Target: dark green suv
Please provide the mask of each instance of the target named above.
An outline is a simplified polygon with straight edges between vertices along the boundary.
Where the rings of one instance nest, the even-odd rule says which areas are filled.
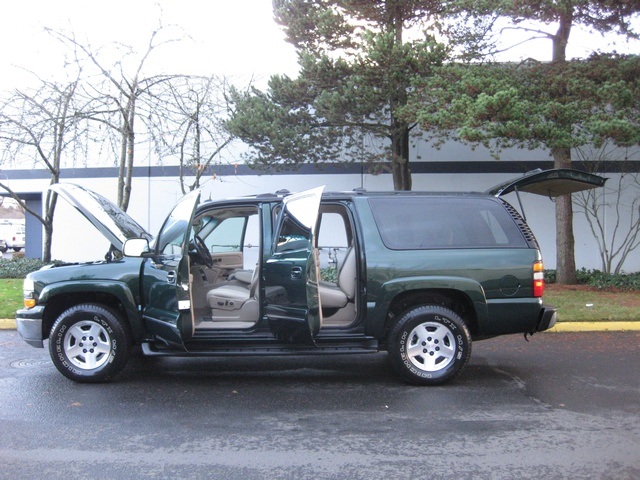
[[[554,196],[603,185],[603,178],[571,170],[535,172],[484,193],[365,192],[323,193],[322,187],[292,195],[284,192],[200,204],[198,191],[181,198],[155,238],[108,200],[75,184],[60,184],[50,187],[88,218],[112,243],[104,261],[46,267],[27,276],[24,283],[25,308],[17,312],[18,331],[29,344],[41,348],[48,337],[52,360],[62,375],[79,382],[106,381],[126,365],[133,345],[140,345],[146,355],[197,355],[201,356],[335,354],[387,351],[398,374],[411,384],[441,384],[458,376],[470,357],[472,340],[513,333],[533,333],[547,329],[555,323],[555,309],[543,306],[543,264],[535,238],[520,214],[499,196],[515,190]]]

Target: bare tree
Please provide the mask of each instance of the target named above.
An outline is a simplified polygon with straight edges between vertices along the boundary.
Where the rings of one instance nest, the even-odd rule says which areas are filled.
[[[117,61],[111,66],[107,60],[101,60],[100,51],[94,50],[90,45],[81,42],[72,34],[50,30],[48,31],[74,52],[77,65],[83,65],[86,60],[97,69],[104,82],[85,82],[83,92],[87,99],[87,105],[79,114],[86,118],[102,123],[117,133],[119,139],[117,201],[119,206],[126,211],[128,207],[131,194],[132,177],[135,157],[137,119],[148,118],[151,113],[148,104],[144,105],[143,99],[150,96],[151,88],[174,77],[169,75],[144,76],[144,68],[152,53],[160,47],[179,40],[175,38],[162,38],[166,27],[160,26],[150,34],[144,53],[138,55],[132,47],[118,44],[112,45],[123,52]]]
[[[73,103],[77,92],[80,71],[77,78],[64,84],[42,81],[40,87],[33,91],[15,91],[4,101],[0,115],[0,141],[3,145],[0,152],[2,165],[11,165],[16,163],[29,161],[33,165],[43,166],[51,175],[50,184],[59,183],[60,171],[64,156],[68,149],[80,147],[79,130],[75,128],[78,120],[74,115]],[[53,220],[57,197],[52,191],[47,190],[43,212],[36,211],[28,207],[24,200],[5,183],[0,182],[0,188],[8,193],[22,208],[41,222],[44,228],[43,262],[51,262],[51,246],[53,230]]]
[[[582,149],[577,151],[577,156],[591,172],[607,172],[607,164],[615,164],[620,167],[621,172],[612,185],[610,180],[604,188],[585,191],[574,196],[574,203],[585,216],[598,247],[601,259],[602,271],[606,273],[619,274],[630,254],[640,246],[640,174],[630,171],[628,154],[627,150],[613,149],[606,145],[597,151],[587,152]],[[585,162],[594,158],[598,160],[595,162]]]
[[[223,77],[178,76],[173,78],[164,84],[156,99],[158,107],[153,109],[151,126],[155,147],[161,157],[166,156],[176,157],[179,162],[179,175],[182,193],[201,187],[202,178],[209,175],[211,179],[216,174],[209,168],[232,141],[234,137],[224,129],[223,123],[228,111],[226,96],[227,80]],[[187,178],[194,178],[191,183],[187,184]]]

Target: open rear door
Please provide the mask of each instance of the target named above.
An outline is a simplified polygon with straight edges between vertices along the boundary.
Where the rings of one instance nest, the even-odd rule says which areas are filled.
[[[318,291],[319,271],[315,234],[321,197],[324,186],[285,197],[282,209],[278,218],[272,254],[265,264],[264,274],[265,282],[265,310],[273,333],[282,341],[309,344],[314,344],[314,337],[322,326],[322,313]]]
[[[484,192],[496,197],[500,197],[512,192],[516,192],[521,213],[526,222],[526,214],[520,196],[520,192],[526,192],[548,197],[552,199],[556,197],[604,186],[607,179],[596,175],[581,171],[570,169],[556,169],[544,170],[537,169],[522,176],[508,181],[495,186]]]
[[[484,192],[498,197],[513,192],[526,192],[551,197],[551,198],[590,189],[604,186],[607,179],[596,175],[581,171],[570,169],[553,169],[544,171],[539,169],[522,176],[497,185]]]

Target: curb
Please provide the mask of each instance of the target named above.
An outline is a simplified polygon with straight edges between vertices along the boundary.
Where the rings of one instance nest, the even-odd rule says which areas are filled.
[[[558,333],[569,332],[582,332],[609,331],[613,332],[628,331],[640,331],[640,322],[636,321],[630,321],[626,322],[620,321],[613,321],[609,322],[605,321],[599,322],[560,322],[546,332]]]
[[[15,320],[11,319],[0,319],[0,330],[14,330],[16,329],[16,325]]]
[[[640,331],[640,322],[636,321],[632,322],[622,322],[616,321],[608,322],[604,321],[602,322],[560,322],[545,332],[558,333],[573,332],[618,331]],[[0,319],[0,330],[16,330],[16,324],[14,319]]]

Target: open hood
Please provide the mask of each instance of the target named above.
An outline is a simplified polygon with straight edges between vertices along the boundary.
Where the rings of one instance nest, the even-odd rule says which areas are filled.
[[[590,189],[604,186],[607,179],[599,176],[581,171],[570,169],[560,169],[542,170],[538,169],[528,173],[516,179],[513,179],[493,187],[484,193],[498,197],[514,191],[519,192],[526,192],[551,197],[555,197]]]
[[[125,240],[133,238],[145,238],[151,242],[154,238],[126,213],[110,201],[98,194],[78,185],[67,183],[59,183],[48,187],[63,198],[92,223],[107,239],[117,250],[122,250]]]

